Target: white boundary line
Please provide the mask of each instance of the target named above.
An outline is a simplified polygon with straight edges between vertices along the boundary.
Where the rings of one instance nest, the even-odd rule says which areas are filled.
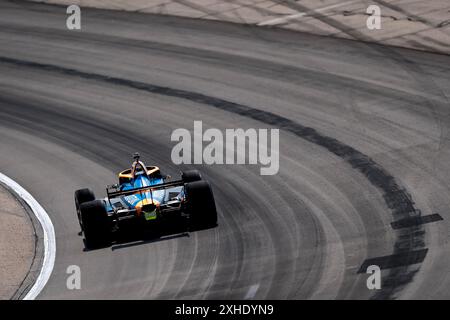
[[[22,199],[27,203],[42,226],[44,239],[44,261],[38,277],[33,286],[22,300],[33,300],[37,297],[44,287],[49,279],[53,269],[56,255],[56,244],[54,227],[49,216],[42,206],[35,200],[33,196],[17,183],[5,175],[0,172],[0,182],[6,185],[10,188]]]

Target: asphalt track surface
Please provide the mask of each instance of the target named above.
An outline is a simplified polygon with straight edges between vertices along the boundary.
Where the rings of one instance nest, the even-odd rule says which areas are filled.
[[[20,183],[42,204],[51,217],[56,231],[57,251],[55,270],[40,298],[175,299],[339,299],[450,298],[449,254],[450,218],[450,156],[449,135],[450,57],[292,32],[178,18],[87,9],[82,12],[82,31],[68,31],[65,26],[65,8],[11,1],[0,2],[0,170]],[[219,212],[219,228],[150,241],[114,245],[109,248],[84,252],[74,209],[73,190],[90,186],[102,197],[105,185],[116,182],[116,173],[129,165],[131,152],[140,151],[146,163],[156,164],[175,177],[182,168],[171,163],[171,132],[177,128],[193,129],[193,120],[202,120],[205,128],[280,128],[280,172],[274,176],[261,176],[257,165],[196,166],[212,184]],[[382,267],[382,290],[367,290],[365,266],[376,263]],[[82,290],[66,289],[67,266],[79,265],[82,273]],[[438,213],[444,220],[423,223],[428,215]],[[407,221],[399,228],[392,228],[391,221]]]

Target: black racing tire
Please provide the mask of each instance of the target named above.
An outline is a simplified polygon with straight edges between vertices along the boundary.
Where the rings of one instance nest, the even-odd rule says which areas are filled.
[[[85,245],[87,249],[94,249],[108,246],[111,242],[111,231],[112,231],[110,218],[108,217],[105,205],[102,200],[95,200],[81,204],[80,211],[84,237],[85,239]]]
[[[189,217],[189,225],[191,230],[197,230],[217,227],[217,212],[214,197],[210,185],[207,181],[201,180],[203,181],[196,181],[185,184],[185,193],[186,197],[185,204],[185,210]]]
[[[184,183],[188,183],[202,180],[202,178],[200,172],[197,170],[190,170],[182,172],[182,176],[181,177]]]
[[[95,195],[91,189],[89,189],[85,188],[85,189],[76,190],[74,195],[75,201],[76,210],[81,229],[84,227],[82,227],[80,209],[81,204],[95,200]]]
[[[95,200],[95,196],[92,190],[85,188],[87,189],[82,189],[75,191],[75,202],[79,204],[80,206],[82,203],[89,202]]]

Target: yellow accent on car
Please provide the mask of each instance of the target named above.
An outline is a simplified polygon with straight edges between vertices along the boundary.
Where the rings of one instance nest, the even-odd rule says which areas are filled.
[[[156,208],[159,207],[160,204],[159,201],[155,200],[154,199],[152,203],[152,200],[150,199],[144,199],[136,204],[136,207],[135,205],[137,215],[138,215],[142,214],[142,210],[143,206],[151,204],[154,204],[155,206],[155,211],[156,213]],[[145,211],[144,214],[146,213]],[[156,219],[156,214],[155,217]]]
[[[156,208],[151,212],[144,212],[144,216],[147,221],[156,219],[157,215],[156,217]]]
[[[127,169],[119,173],[119,178],[124,178],[131,179],[133,178],[131,173],[131,169]],[[147,166],[147,175],[150,175],[160,170],[159,167],[155,166]]]

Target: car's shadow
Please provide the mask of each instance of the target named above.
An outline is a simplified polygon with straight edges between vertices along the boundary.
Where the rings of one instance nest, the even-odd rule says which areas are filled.
[[[185,223],[171,223],[167,225],[159,225],[158,228],[146,229],[131,227],[122,229],[114,233],[114,240],[109,245],[93,249],[87,248],[85,243],[83,251],[93,251],[110,247],[112,251],[136,246],[143,245],[176,239],[177,238],[190,237],[189,233],[196,230],[190,230]]]
[[[150,228],[143,228],[141,223],[127,225],[129,226],[122,228],[118,231],[114,232],[113,239],[108,245],[94,248],[87,248],[83,235],[81,232],[77,235],[83,237],[84,248],[83,249],[84,252],[93,251],[100,249],[111,248],[112,251],[142,245],[146,245],[163,241],[167,241],[179,238],[190,238],[190,233],[203,230],[217,228],[217,223],[213,226],[198,227],[194,228],[190,227],[187,220],[168,220],[168,221],[155,225]]]
[[[189,237],[189,233],[187,232],[183,232],[183,233],[167,235],[158,237],[148,237],[136,240],[120,242],[115,242],[117,243],[112,244],[111,249],[112,251],[136,246],[154,243],[162,241],[172,240],[173,239],[185,237]]]

